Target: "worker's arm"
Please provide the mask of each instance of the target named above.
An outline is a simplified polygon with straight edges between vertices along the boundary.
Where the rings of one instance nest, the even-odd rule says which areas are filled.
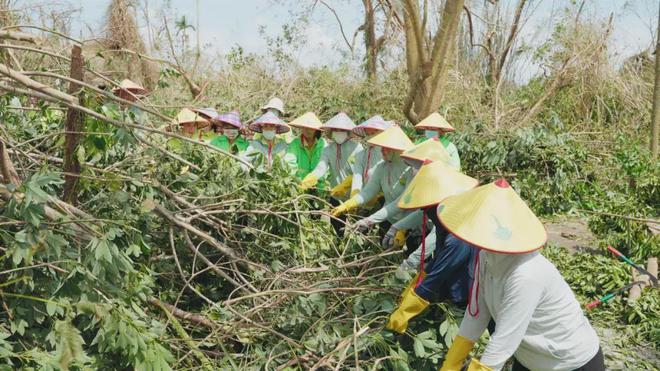
[[[329,169],[329,165],[328,156],[330,146],[323,148],[322,154],[317,165],[311,173],[317,180],[323,178],[328,173]]]
[[[399,230],[408,230],[416,228],[422,225],[423,221],[423,210],[419,209],[409,213],[403,218],[395,223],[394,222],[394,226]]]
[[[390,220],[391,218],[395,218],[396,216],[401,214],[405,215],[412,212],[410,211],[404,210],[398,207],[398,202],[401,196],[396,198],[396,199],[385,205],[380,209],[371,215],[369,218],[376,223],[380,223],[386,220]]]
[[[384,167],[379,165],[376,168],[374,172],[367,182],[361,190],[355,197],[358,204],[361,205],[372,200],[381,190],[381,179],[383,175],[384,171]]]
[[[480,284],[477,280],[482,280],[483,278],[480,273],[474,272],[475,280],[471,283],[472,287],[469,291],[471,295],[469,299],[469,304],[466,310],[459,329],[459,335],[473,342],[477,342],[481,335],[487,328],[488,324],[491,319],[491,314],[485,302],[482,290],[475,290],[476,285]],[[483,252],[481,252],[479,257],[483,259]],[[476,313],[475,317],[469,313]],[[499,322],[495,325],[499,328]]]
[[[353,173],[351,189],[351,194],[357,190],[358,192],[362,190],[363,184],[363,173],[365,164],[364,163],[364,154],[365,156],[368,149],[364,148],[356,157],[355,162],[351,167]]]

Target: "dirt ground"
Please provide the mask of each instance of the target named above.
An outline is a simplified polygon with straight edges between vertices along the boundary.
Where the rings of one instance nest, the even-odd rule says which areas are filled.
[[[576,218],[563,218],[559,220],[555,220],[544,223],[548,234],[548,243],[552,243],[566,248],[571,252],[589,252],[597,249],[597,239],[589,229],[587,225],[586,221]]]

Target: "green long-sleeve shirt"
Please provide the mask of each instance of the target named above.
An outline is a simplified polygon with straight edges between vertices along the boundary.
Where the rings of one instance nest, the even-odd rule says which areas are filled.
[[[295,158],[296,172],[296,176],[300,179],[302,179],[316,168],[320,161],[326,142],[321,138],[317,139],[312,147],[308,148],[303,146],[300,137],[298,137],[289,144],[287,150],[287,156],[292,156]]]
[[[413,177],[413,171],[397,154],[391,162],[385,161],[381,161],[377,166],[370,178],[362,190],[355,196],[359,206],[373,199],[379,192],[383,193],[385,202],[384,206],[368,217],[378,224],[385,220],[394,223],[406,216],[410,212],[405,210],[400,209],[397,205],[398,200]]]
[[[355,154],[355,164],[353,168],[353,175],[352,179],[351,192],[356,190],[360,191],[372,176],[377,166],[382,160],[382,154],[380,148],[369,145],[365,145]]]
[[[244,151],[249,147],[249,143],[243,136],[239,136],[235,138],[234,143],[230,146],[228,137],[224,135],[219,135],[211,140],[209,144],[228,152],[235,154],[240,153]]]

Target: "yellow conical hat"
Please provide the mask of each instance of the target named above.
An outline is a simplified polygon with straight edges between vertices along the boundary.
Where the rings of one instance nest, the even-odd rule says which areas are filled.
[[[301,128],[307,128],[322,131],[322,123],[316,115],[312,112],[308,112],[300,116],[289,123],[289,126]]]
[[[475,179],[459,172],[455,170],[447,164],[440,161],[434,161],[426,160],[403,194],[398,203],[398,207],[404,209],[414,209],[423,208],[437,204],[446,198],[469,190],[477,186],[479,182]]]
[[[117,94],[120,90],[124,90],[137,95],[143,95],[147,93],[147,90],[143,87],[136,83],[128,79],[125,79],[120,82],[119,87],[117,87],[113,88],[113,93]]]
[[[544,227],[540,221],[504,178],[448,198],[441,202],[437,212],[440,220],[447,230],[459,238],[477,247],[490,251],[509,254],[527,253],[539,249],[546,243],[547,235]]]
[[[379,146],[385,148],[400,151],[406,151],[414,147],[413,143],[403,131],[399,126],[393,126],[376,135],[368,141],[368,143],[375,146]]]
[[[411,149],[406,151],[401,154],[401,157],[407,160],[422,162],[426,160],[437,161],[447,164],[451,162],[449,154],[442,143],[436,138],[432,138],[417,145]]]
[[[208,125],[209,121],[205,119],[200,115],[187,108],[183,108],[178,114],[176,118],[177,123],[180,124],[188,123],[192,123],[205,124],[200,126]]]
[[[415,126],[416,129],[423,130],[427,129],[432,130],[437,130],[439,129],[445,131],[456,131],[448,122],[444,117],[437,112],[434,112],[427,117],[416,125]]]

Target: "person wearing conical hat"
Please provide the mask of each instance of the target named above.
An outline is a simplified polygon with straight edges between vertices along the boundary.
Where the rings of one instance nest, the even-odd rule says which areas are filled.
[[[421,167],[422,163],[429,160],[442,163],[451,167],[451,161],[449,155],[444,147],[438,139],[436,138],[419,143],[413,148],[405,152],[401,155],[402,159],[412,167],[416,171]],[[423,218],[423,214],[422,210],[418,210],[409,214],[404,218],[393,224],[386,233],[383,239],[383,247],[389,249],[395,247],[400,247],[406,236],[408,231],[422,228]],[[401,265],[402,270],[415,269],[419,261],[421,252],[421,246],[408,256]],[[435,233],[429,233],[426,237],[426,244],[434,247],[436,242]],[[428,249],[424,258],[428,258],[432,252],[432,249]]]
[[[417,144],[432,138],[438,138],[445,147],[451,159],[451,164],[456,170],[460,170],[460,159],[458,151],[455,145],[448,138],[447,133],[454,132],[455,130],[444,117],[437,112],[434,112],[414,126],[418,130],[424,130],[424,138],[417,141]]]
[[[376,197],[379,192],[383,193],[385,205],[377,211],[369,216],[358,221],[355,226],[359,230],[364,230],[374,225],[386,221],[393,224],[405,215],[396,205],[398,198],[412,179],[412,169],[401,159],[400,154],[414,146],[412,142],[399,126],[394,126],[369,139],[368,144],[380,147],[383,160],[379,163],[366,184],[360,192],[332,210],[332,215],[337,217],[362,205]]]
[[[355,162],[355,155],[362,147],[358,142],[351,140],[350,136],[355,124],[346,113],[340,112],[325,123],[321,127],[328,141],[328,143],[324,149],[319,163],[316,168],[303,179],[302,184],[304,188],[315,186],[318,180],[327,175],[327,182],[331,189],[331,196],[337,198],[343,198],[349,193],[352,181],[353,166]]]
[[[277,97],[273,97],[263,106],[261,108],[262,113],[264,113],[264,114],[269,112],[278,117],[282,117],[285,113],[284,109],[284,105],[283,101],[279,98]]]
[[[582,311],[573,293],[555,266],[537,251],[546,243],[547,235],[544,226],[504,178],[443,200],[437,208],[438,219],[450,233],[480,249],[475,261],[475,278],[472,284],[467,308],[458,333],[446,356],[441,371],[460,370],[473,345],[480,337],[491,318],[496,322],[496,327],[480,359],[472,358],[468,370],[500,370],[511,356],[515,358],[514,369],[555,370],[605,370],[604,362],[597,335]]]
[[[313,112],[308,112],[290,122],[289,126],[296,128],[300,130],[300,135],[293,140],[289,145],[287,149],[287,156],[291,158],[296,167],[296,176],[301,180],[306,179],[306,177],[316,169],[319,164],[325,145],[325,141],[322,137],[322,123]],[[303,187],[308,186],[312,183],[316,184],[319,180],[318,178],[311,180],[315,175],[307,179],[307,183],[302,183]],[[325,174],[328,167],[317,169],[317,174]],[[323,182],[320,182],[317,188],[323,188]]]
[[[246,150],[250,143],[241,135],[241,129],[243,128],[238,111],[231,111],[231,112],[219,115],[211,122],[213,126],[214,132],[218,135],[210,141],[211,145],[233,154],[239,154]]]
[[[289,126],[280,118],[270,112],[266,112],[249,125],[250,130],[261,134],[259,138],[253,139],[241,157],[245,160],[249,162],[255,163],[259,154],[263,155],[263,158],[267,167],[272,166],[274,158],[284,158],[287,152],[287,143],[277,136],[290,131]]]
[[[478,184],[477,180],[456,171],[444,161],[437,161],[426,160],[398,202],[400,209],[417,209],[423,214],[421,256],[426,256],[426,249],[435,251],[433,258],[426,267],[424,258],[417,262],[419,269],[417,274],[402,294],[399,306],[391,315],[386,328],[404,334],[410,320],[428,307],[431,302],[449,301],[458,306],[465,308],[469,294],[469,285],[471,281],[470,262],[475,258],[477,250],[455,236],[447,232],[437,219],[436,207],[439,202],[450,196],[473,188]],[[434,237],[432,245],[427,237],[427,219],[432,220]]]
[[[134,103],[146,96],[149,93],[148,90],[136,83],[128,79],[123,79],[118,86],[112,89],[113,94],[120,98]],[[125,119],[129,119],[138,124],[143,125],[147,123],[148,117],[146,113],[141,109],[135,106],[122,103],[118,105],[113,102],[105,105],[107,109],[108,113],[116,112],[119,117],[119,112],[122,112],[125,116],[117,118]]]
[[[352,130],[353,134],[362,140],[362,150],[357,153],[352,179],[351,188],[351,196],[357,194],[368,181],[375,169],[382,159],[381,152],[378,148],[368,144],[369,139],[392,126],[391,124],[386,122],[380,115],[376,115],[363,122]]]
[[[177,115],[175,123],[178,131],[178,134],[193,139],[197,140],[202,136],[200,129],[210,125],[209,121],[190,109],[184,107]],[[167,146],[176,151],[181,150],[183,143],[179,138],[172,138],[167,141]]]
[[[200,141],[210,142],[215,136],[215,133],[213,129],[213,125],[217,124],[216,119],[219,114],[215,109],[211,108],[193,108],[192,111],[196,113],[209,122],[207,126],[200,128],[199,133],[200,137],[199,138]]]

